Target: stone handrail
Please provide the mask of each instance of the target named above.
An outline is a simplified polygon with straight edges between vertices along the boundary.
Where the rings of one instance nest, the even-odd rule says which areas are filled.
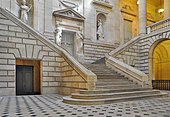
[[[43,35],[29,26],[25,23],[23,22],[10,12],[8,10],[1,8],[0,9],[0,13],[1,13],[12,21],[12,22],[21,27],[30,34],[37,39],[59,54],[63,57],[76,72],[78,72],[78,73],[87,83],[87,84],[86,88],[89,89],[94,89],[95,87],[95,83],[97,80],[97,76],[92,72],[86,68],[82,65],[76,60],[65,50],[52,42],[47,38]]]
[[[114,56],[114,57],[121,53],[128,48],[132,46],[130,45],[132,45],[139,41],[140,39],[140,37],[138,36],[132,39],[126,43],[122,45],[120,45],[120,46],[109,53],[110,56]]]
[[[170,18],[166,18],[168,19],[162,20],[146,27],[147,34],[148,34],[155,31],[169,27],[170,27]]]
[[[140,71],[135,68],[130,66],[131,65],[127,65],[127,64],[122,62],[111,56],[107,55],[105,56],[106,64],[107,66],[112,69],[118,72],[119,73],[120,73],[126,77],[127,77],[131,80],[137,83],[143,87],[150,87],[150,82],[148,80],[148,76],[144,73]]]

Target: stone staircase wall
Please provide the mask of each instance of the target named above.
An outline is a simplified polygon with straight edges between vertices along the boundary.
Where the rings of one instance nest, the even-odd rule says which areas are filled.
[[[40,60],[41,64],[40,66],[42,69],[42,76],[40,80],[42,81],[42,86],[41,86],[43,94],[50,93],[57,93],[67,95],[80,90],[81,89],[93,89],[95,86],[96,76],[92,72],[88,70],[79,63],[64,50],[50,42],[48,39],[18,19],[9,12],[5,10],[0,8],[0,95],[15,95],[16,67],[16,59]]]
[[[133,67],[138,68],[139,58],[139,51],[140,53],[139,43],[138,43],[140,39],[141,38],[137,37],[133,39],[123,45],[121,45],[117,48],[109,53],[109,55],[110,55],[115,58]]]
[[[129,48],[126,49],[126,51],[122,52],[118,55],[114,58],[116,58],[125,63],[129,65],[137,68],[138,64],[138,60],[139,60],[138,56],[139,50],[139,44],[137,43],[135,44],[134,45],[129,47]]]
[[[100,43],[89,41],[85,41],[84,44],[84,50],[85,62],[87,63],[91,63],[95,62],[95,61],[105,57],[105,54],[110,52],[117,47],[117,45],[113,45]]]

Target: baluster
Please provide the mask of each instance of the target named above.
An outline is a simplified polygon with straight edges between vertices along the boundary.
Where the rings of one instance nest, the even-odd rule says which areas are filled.
[[[157,82],[157,88],[160,89],[159,84],[160,84],[158,80]]]
[[[160,86],[162,88],[160,88],[162,91],[163,87],[162,83],[163,85],[162,80],[160,80]]]
[[[170,18],[165,20],[164,20],[151,25],[147,27],[148,35],[151,31],[152,32],[165,28],[170,27]]]
[[[165,21],[163,21],[162,26],[162,28],[165,28]]]
[[[163,84],[162,82],[163,88],[163,90],[166,89],[165,80],[162,80]]]
[[[166,86],[167,86],[166,90],[170,89],[169,88],[168,84],[169,85],[168,80],[166,80],[166,81]]]
[[[165,84],[165,90],[167,90],[167,80],[164,80]]]
[[[165,22],[166,25],[166,29],[168,26],[168,20],[166,20],[166,24]]]
[[[170,90],[170,80],[168,80],[169,87],[168,90]]]

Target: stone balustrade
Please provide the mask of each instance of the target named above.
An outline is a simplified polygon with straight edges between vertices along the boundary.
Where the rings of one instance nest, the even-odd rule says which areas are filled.
[[[157,31],[161,29],[165,29],[164,28],[170,27],[170,18],[166,18],[168,19],[162,20],[146,27],[147,34],[151,33],[152,32]]]

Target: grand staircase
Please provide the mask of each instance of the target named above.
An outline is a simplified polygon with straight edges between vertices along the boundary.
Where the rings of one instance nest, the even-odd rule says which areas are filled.
[[[106,67],[105,64],[85,64],[84,66],[94,72],[97,76],[96,89],[94,90],[80,90],[80,92],[78,93],[74,93],[70,96],[66,97],[63,98],[63,102],[70,104],[83,105],[88,105],[107,104],[117,102],[128,101],[140,99],[151,98],[167,96],[169,96],[165,93],[163,93],[158,90],[153,90],[150,88],[144,88],[118,73]]]

